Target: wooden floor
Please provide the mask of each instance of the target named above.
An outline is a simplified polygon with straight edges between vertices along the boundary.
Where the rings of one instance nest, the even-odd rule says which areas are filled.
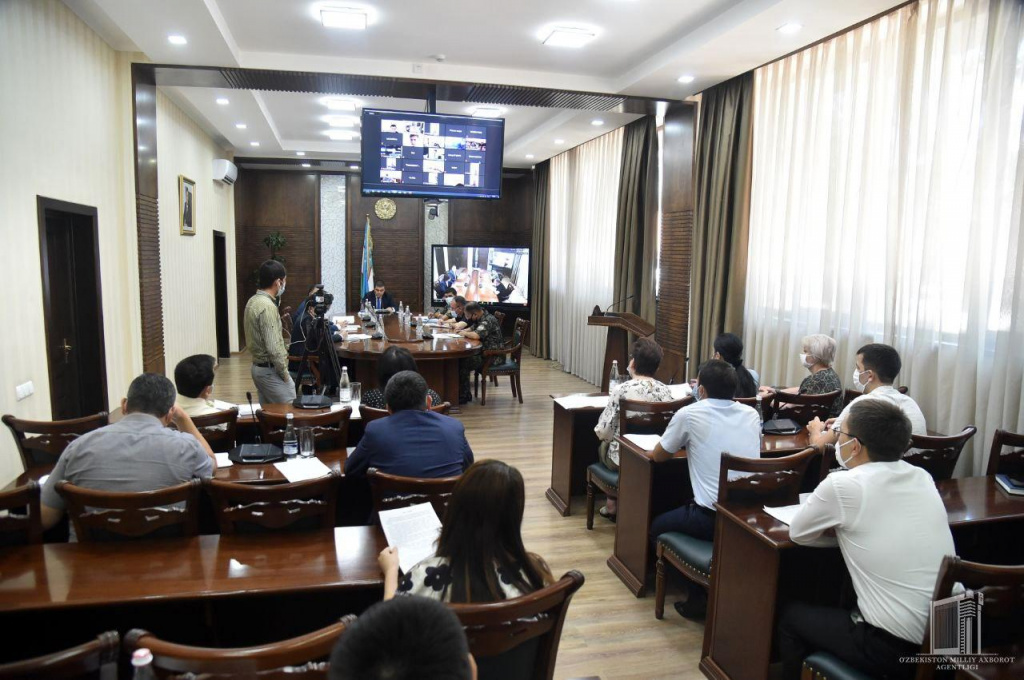
[[[482,407],[476,402],[464,407],[460,416],[477,460],[495,457],[516,466],[525,477],[527,500],[523,531],[526,548],[545,557],[556,577],[573,568],[585,574],[586,582],[572,602],[563,633],[555,677],[559,679],[594,677],[609,679],[669,678],[691,680],[703,677],[698,668],[704,625],[681,619],[671,606],[678,592],[670,587],[664,621],[654,619],[653,593],[644,599],[635,599],[605,564],[613,548],[614,525],[597,516],[593,532],[586,531],[583,498],[574,500],[570,517],[561,518],[543,495],[549,486],[553,411],[549,394],[594,391],[594,386],[562,371],[557,364],[524,355],[522,380],[525,396],[522,406],[512,397],[507,378],[502,380],[499,388],[488,389],[488,404]],[[249,376],[249,357],[246,353],[221,361],[214,389],[215,398],[242,403],[248,390],[255,392]]]

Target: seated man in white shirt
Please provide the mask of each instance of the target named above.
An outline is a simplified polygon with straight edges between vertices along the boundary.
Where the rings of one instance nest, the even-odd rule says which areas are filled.
[[[924,416],[920,408],[912,398],[898,391],[892,384],[902,368],[901,360],[897,351],[889,345],[875,343],[862,346],[857,352],[855,369],[853,375],[853,388],[865,392],[847,406],[837,418],[830,419],[823,424],[817,417],[807,425],[810,436],[810,445],[820,448],[827,444],[835,444],[839,437],[839,432],[853,405],[863,400],[872,399],[881,399],[894,404],[907,416],[911,424],[912,434],[919,435],[927,435],[927,429]]]
[[[174,378],[177,393],[175,404],[191,417],[205,415],[233,408],[234,404],[219,401],[212,399],[212,390],[218,361],[211,355],[200,354],[188,357],[180,361],[175,367]]]
[[[652,453],[653,460],[660,463],[685,447],[694,500],[679,508],[663,513],[653,520],[650,532],[652,539],[669,532],[681,532],[705,541],[713,540],[715,521],[714,504],[717,500],[722,452],[749,458],[760,458],[760,419],[754,408],[732,401],[737,385],[737,378],[735,369],[724,361],[710,360],[699,369],[697,390],[700,394],[701,400],[679,410],[672,419],[666,431]],[[706,607],[706,594],[701,587],[692,586],[686,604],[676,603],[675,609],[686,618],[701,617]]]
[[[875,678],[912,678],[916,666],[900,663],[899,658],[916,654],[923,640],[932,596],[942,559],[956,553],[945,508],[930,474],[901,460],[911,436],[911,422],[898,406],[881,399],[858,399],[849,411],[836,446],[836,459],[842,468],[822,481],[794,517],[790,526],[790,539],[799,544],[826,547],[839,545],[857,596],[856,611],[797,603],[786,606],[779,623],[779,645],[785,680],[800,679],[802,660],[813,651],[826,651]]]

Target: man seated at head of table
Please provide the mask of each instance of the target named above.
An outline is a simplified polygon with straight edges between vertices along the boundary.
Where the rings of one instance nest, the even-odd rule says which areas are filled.
[[[857,351],[855,368],[853,374],[853,388],[865,393],[853,400],[838,416],[823,423],[817,417],[806,426],[810,435],[810,444],[819,448],[829,444],[836,444],[839,438],[839,433],[854,404],[865,400],[880,399],[896,405],[908,418],[914,435],[927,435],[927,430],[925,418],[920,408],[910,396],[901,393],[892,385],[901,370],[901,360],[897,351],[889,345],[874,343],[863,346]]]
[[[911,421],[898,405],[882,399],[858,399],[850,406],[837,439],[835,458],[842,469],[824,479],[795,515],[790,525],[790,537],[797,544],[828,547],[838,544],[851,577],[857,598],[855,610],[793,603],[784,609],[779,626],[779,646],[786,680],[800,679],[803,658],[815,651],[826,651],[875,678],[912,678],[916,666],[900,663],[900,658],[914,655],[922,644],[939,567],[945,556],[956,554],[945,507],[931,476],[924,470],[900,460],[911,438]]]
[[[390,416],[367,423],[363,437],[345,463],[344,471],[347,476],[362,476],[371,467],[385,473],[407,477],[430,478],[454,477],[461,474],[473,463],[473,453],[466,438],[464,426],[459,420],[429,410],[427,406],[428,387],[423,377],[412,371],[401,371],[388,381],[384,394]]]
[[[732,400],[737,386],[736,370],[725,361],[711,360],[699,367],[697,389],[701,400],[679,410],[673,417],[660,441],[651,454],[655,462],[664,462],[685,447],[693,498],[688,504],[660,515],[652,521],[650,532],[652,539],[669,532],[680,532],[705,541],[713,541],[721,457],[723,452],[749,458],[759,458],[761,427],[759,416],[754,408]],[[706,594],[701,587],[688,582],[689,596],[685,603],[676,603],[675,608],[683,617],[696,618],[703,616],[706,609]]]
[[[627,371],[631,378],[617,386],[610,393],[608,403],[601,415],[595,428],[595,433],[601,441],[598,451],[598,458],[605,467],[614,472],[619,470],[619,446],[616,438],[619,433],[619,402],[623,399],[635,401],[660,402],[672,401],[672,394],[668,387],[653,377],[658,368],[663,357],[663,350],[654,340],[647,338],[640,338],[633,345]],[[600,516],[612,519],[616,514],[616,499],[610,495],[605,506],[600,509]]]
[[[175,404],[191,417],[205,415],[233,408],[234,404],[212,399],[213,384],[218,361],[212,355],[200,354],[182,359],[175,367],[174,380],[177,393]]]
[[[385,283],[381,280],[376,280],[374,288],[366,293],[363,298],[363,302],[369,302],[372,309],[377,310],[395,312],[395,304],[391,295],[386,292]]]
[[[385,391],[388,383],[393,376],[403,371],[410,371],[418,373],[416,362],[410,351],[403,347],[390,345],[382,354],[377,363],[377,383],[379,387],[365,392],[361,398],[361,404],[371,408],[386,409]],[[428,388],[427,396],[428,400],[428,407],[441,405],[443,401],[440,395],[433,390]]]
[[[124,415],[119,421],[79,437],[66,448],[43,487],[41,497],[41,516],[44,528],[50,528],[60,520],[65,508],[64,500],[56,491],[56,484],[63,480],[87,489],[116,492],[133,492],[150,491],[177,485],[195,478],[211,477],[216,467],[216,459],[212,450],[190,418],[175,402],[175,387],[164,375],[145,373],[133,379],[122,405]],[[169,428],[170,423],[176,424],[177,431]]]

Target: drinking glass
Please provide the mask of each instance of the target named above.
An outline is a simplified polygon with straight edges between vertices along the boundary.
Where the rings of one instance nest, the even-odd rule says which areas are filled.
[[[312,427],[301,427],[298,432],[299,444],[299,452],[301,457],[306,458],[312,458],[315,454],[315,439]]]
[[[354,411],[358,411],[361,401],[361,382],[350,382],[351,394],[351,400],[349,404]]]

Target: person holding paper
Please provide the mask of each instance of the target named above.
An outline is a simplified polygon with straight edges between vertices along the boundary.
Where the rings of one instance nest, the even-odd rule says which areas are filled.
[[[384,392],[388,383],[393,376],[402,371],[419,372],[414,358],[409,350],[392,344],[382,354],[377,363],[377,381],[379,387],[365,392],[362,396],[361,403],[369,408],[383,409],[387,408]],[[433,390],[428,388],[428,407],[442,404],[443,400],[440,395]]]
[[[667,386],[653,377],[663,357],[663,350],[653,339],[641,338],[634,342],[627,370],[632,379],[619,384],[612,392],[595,428],[595,433],[601,441],[598,451],[599,461],[611,471],[617,472],[619,467],[619,447],[616,437],[619,433],[619,402],[623,399],[637,401],[660,402],[672,401],[672,395]],[[616,498],[609,496],[605,506],[599,510],[600,516],[613,519],[616,514]]]
[[[686,448],[689,473],[694,496],[692,501],[681,507],[661,514],[652,521],[650,532],[652,539],[669,532],[681,532],[705,541],[713,541],[716,512],[713,505],[717,500],[721,456],[724,451],[736,456],[760,458],[761,424],[755,408],[732,401],[737,388],[737,371],[725,361],[711,360],[700,366],[698,374],[699,401],[678,411],[651,454],[654,461],[666,461],[682,448]],[[706,609],[706,593],[697,585],[689,583],[689,597],[685,603],[675,603],[676,611],[686,618],[700,618]]]
[[[344,471],[347,476],[363,476],[371,466],[385,473],[408,477],[432,478],[453,477],[462,474],[473,462],[473,453],[466,438],[464,426],[459,420],[429,410],[427,406],[428,387],[423,377],[413,371],[402,371],[391,377],[385,389],[385,398],[390,416],[367,423],[363,437],[345,463]]]
[[[522,596],[551,584],[554,580],[546,563],[540,556],[526,551],[522,539],[521,528],[525,504],[525,487],[521,473],[515,468],[497,460],[485,460],[472,465],[455,486],[444,519],[435,556],[421,561],[399,580],[399,558],[397,549],[390,547],[381,552],[379,559],[385,579],[385,600],[395,596],[417,595],[454,603],[485,603]]]
[[[779,647],[786,680],[800,679],[803,658],[815,651],[826,651],[873,677],[892,678],[912,677],[915,666],[900,663],[900,658],[914,655],[921,646],[928,620],[932,595],[943,558],[956,553],[945,506],[929,473],[900,460],[911,439],[912,423],[899,406],[883,399],[858,399],[850,406],[836,444],[835,458],[843,470],[828,475],[800,508],[790,523],[790,537],[797,544],[826,547],[838,544],[851,577],[857,598],[856,610],[791,603],[783,611],[779,626]]]

